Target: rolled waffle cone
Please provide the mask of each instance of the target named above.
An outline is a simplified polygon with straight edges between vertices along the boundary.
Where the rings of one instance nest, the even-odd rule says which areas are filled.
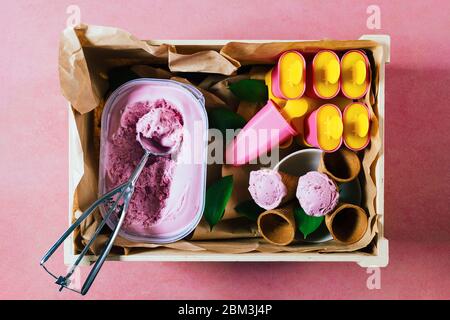
[[[277,245],[288,245],[294,240],[295,236],[296,226],[295,228],[294,208],[293,204],[285,207],[266,211],[261,214],[258,218],[257,223],[259,232],[262,237],[270,243]]]
[[[365,210],[358,206],[351,204],[345,204],[345,203],[338,206],[332,213],[325,216],[325,222],[328,229],[334,239],[342,243],[351,244],[358,242],[364,235],[368,227],[368,216],[365,211]]]
[[[356,153],[344,148],[342,148],[334,152],[330,153],[322,152],[319,166],[318,171],[327,174],[331,178],[337,182],[342,183],[351,181],[357,177],[361,169],[361,163]]]
[[[296,197],[296,193],[298,182],[299,177],[295,176],[279,171],[278,172],[281,177],[283,183],[286,187],[287,189],[287,193],[285,197],[284,196],[281,202],[282,204],[294,199]]]

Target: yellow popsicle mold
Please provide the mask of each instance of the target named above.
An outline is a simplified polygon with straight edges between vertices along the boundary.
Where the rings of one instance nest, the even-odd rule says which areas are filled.
[[[366,61],[366,57],[362,53],[358,51],[351,51],[344,55],[341,60],[341,74],[342,72],[341,80],[342,78],[341,84],[343,93],[348,97],[356,99],[362,96],[366,92],[368,85],[367,77],[368,77]]]
[[[272,70],[271,70],[265,74],[265,83],[268,88],[268,98],[273,101],[280,107],[284,107],[287,101],[288,100],[281,99],[275,96],[272,91]]]
[[[347,107],[343,115],[344,131],[343,135],[345,143],[349,148],[353,149],[358,150],[362,148],[367,144],[370,124],[369,113],[366,107],[359,103],[353,103]]]
[[[329,51],[319,51],[316,55],[313,61],[314,83],[313,84],[317,94],[321,97],[326,98],[330,98],[336,95],[339,89],[340,67],[339,60],[337,56],[333,53]]]
[[[304,72],[303,71],[305,67],[304,61],[301,56],[293,52],[288,52],[281,57],[279,61],[279,81],[280,89],[284,96],[290,99],[293,99],[300,96],[303,93],[305,86]]]
[[[324,105],[318,110],[317,117],[317,137],[319,145],[321,149],[329,151],[334,150],[340,145],[343,132],[343,125],[341,115],[339,110],[335,106],[331,105]]]

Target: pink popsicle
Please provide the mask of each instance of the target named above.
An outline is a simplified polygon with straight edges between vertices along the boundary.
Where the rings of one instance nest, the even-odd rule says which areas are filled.
[[[237,166],[245,164],[264,154],[273,148],[286,141],[289,137],[298,134],[295,130],[282,115],[279,109],[273,101],[269,100],[265,106],[249,121],[228,146],[226,150],[226,163]]]

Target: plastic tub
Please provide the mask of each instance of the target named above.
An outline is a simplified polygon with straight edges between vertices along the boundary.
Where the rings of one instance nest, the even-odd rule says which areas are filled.
[[[140,206],[132,213],[138,218],[132,219],[123,225],[119,233],[122,237],[135,242],[158,243],[169,243],[182,239],[195,229],[201,218],[205,202],[206,180],[207,133],[208,127],[203,95],[194,87],[169,80],[151,79],[138,79],[126,83],[114,91],[107,100],[102,117],[102,124],[99,173],[99,195],[104,194],[122,182],[117,182],[117,167],[125,175],[134,169],[134,160],[141,158],[144,152],[134,137],[134,130],[125,134],[124,126],[133,127],[131,120],[138,116],[133,113],[136,103],[163,99],[173,104],[183,116],[183,141],[179,151],[176,156],[162,159],[151,156],[144,171],[139,178],[129,209],[126,214],[130,214],[133,201],[138,201],[137,189],[140,188],[139,194]],[[117,134],[120,129],[123,149],[113,145],[111,141],[112,137]],[[161,216],[157,219],[152,220],[151,210],[160,203],[165,203],[155,212],[161,212]],[[145,185],[139,181],[151,177],[154,172],[155,183]],[[113,218],[107,220],[108,227],[113,228],[117,220],[117,216],[112,214]],[[168,190],[158,191],[164,182]],[[106,212],[106,207],[100,207],[100,212],[104,216]],[[172,176],[172,183],[167,183],[167,176]],[[115,153],[115,162],[111,162],[110,156]],[[165,201],[158,201],[161,195],[166,196]],[[122,116],[127,105],[127,118]],[[157,166],[153,171],[150,166]],[[124,153],[117,156],[118,152]],[[116,166],[111,167],[112,163]]]

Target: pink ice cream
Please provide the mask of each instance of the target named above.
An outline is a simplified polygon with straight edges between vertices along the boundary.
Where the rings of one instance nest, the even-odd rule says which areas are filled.
[[[120,119],[120,125],[110,138],[108,144],[105,167],[107,176],[105,181],[107,190],[127,181],[145,152],[136,138],[138,132],[147,138],[157,141],[161,146],[168,147],[180,146],[182,140],[183,124],[182,116],[175,106],[162,98],[153,102],[145,101],[130,104],[125,107]],[[151,156],[137,181],[136,186],[122,228],[126,231],[131,225],[147,228],[159,222],[163,217],[163,209],[166,205],[166,201],[169,197],[175,161],[169,156]]]
[[[248,189],[252,197],[256,204],[265,209],[270,210],[275,208],[279,206],[282,200],[287,194],[287,189],[282,180],[280,174],[276,171],[268,169],[263,169],[259,170],[250,172],[249,185]]]
[[[338,203],[339,199],[339,194],[335,183],[324,174],[316,171],[312,171],[300,177],[296,193],[296,195],[305,213],[311,216],[322,216],[332,211]]]
[[[164,100],[159,100],[155,102],[154,107],[150,108],[148,112],[139,119],[136,125],[137,138],[147,150],[153,151],[155,153],[168,153],[169,149],[171,153],[176,152],[178,150],[183,138],[183,120],[181,114],[173,107]]]

